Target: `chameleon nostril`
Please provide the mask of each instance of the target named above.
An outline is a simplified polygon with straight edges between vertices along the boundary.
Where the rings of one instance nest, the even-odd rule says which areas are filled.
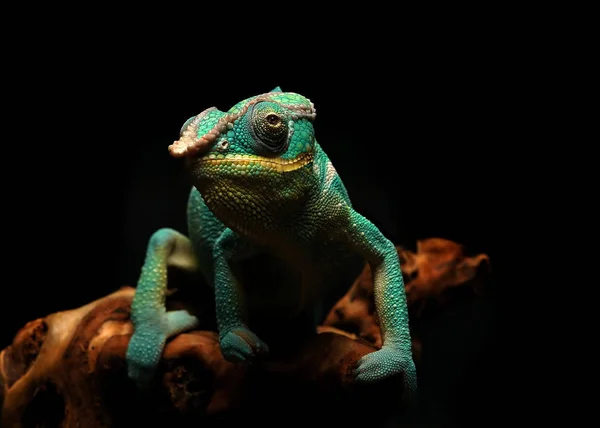
[[[224,139],[225,140],[220,141],[217,147],[217,149],[221,151],[226,150],[227,150],[229,146],[229,142],[228,141]]]

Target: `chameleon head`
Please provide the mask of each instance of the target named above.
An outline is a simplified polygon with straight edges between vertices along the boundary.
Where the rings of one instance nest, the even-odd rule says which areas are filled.
[[[225,113],[213,107],[189,119],[182,127],[179,139],[168,148],[173,157],[185,157],[194,184],[211,210],[221,212],[225,218],[239,217],[246,224],[255,219],[267,220],[281,215],[281,210],[292,206],[306,196],[313,180],[311,176],[315,142],[313,124],[316,114],[313,104],[307,98],[295,93],[277,90],[241,101]]]

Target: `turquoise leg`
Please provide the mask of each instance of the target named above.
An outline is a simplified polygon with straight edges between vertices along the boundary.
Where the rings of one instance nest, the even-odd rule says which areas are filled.
[[[128,346],[126,357],[129,377],[141,387],[146,387],[153,377],[160,360],[167,338],[197,326],[198,320],[184,310],[166,312],[165,303],[167,287],[167,270],[169,266],[176,266],[191,271],[197,271],[198,265],[189,239],[173,229],[164,228],[155,232],[150,239],[145,260],[137,286],[131,309],[131,317],[134,327],[134,332]]]
[[[412,345],[409,327],[409,320],[404,285],[398,256],[394,246],[388,239],[383,236],[376,226],[357,212],[350,210],[348,230],[345,236],[351,246],[369,262],[373,274],[375,302],[382,332],[383,345],[381,349],[366,355],[358,362],[358,366],[355,372],[356,380],[360,382],[371,383],[402,373],[404,385],[404,393],[403,398],[407,403],[414,404],[417,390],[417,375],[412,356]]]
[[[256,357],[268,353],[268,346],[251,331],[246,324],[246,311],[243,290],[231,268],[231,261],[247,256],[253,252],[252,246],[229,229],[225,229],[216,242],[214,250],[216,313],[220,337],[220,345],[222,354],[226,360],[234,362],[250,361]]]

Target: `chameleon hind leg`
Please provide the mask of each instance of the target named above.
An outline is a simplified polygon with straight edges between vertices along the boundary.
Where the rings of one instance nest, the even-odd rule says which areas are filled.
[[[145,387],[152,380],[168,338],[181,332],[194,328],[198,323],[197,318],[182,310],[167,312],[165,305],[167,286],[167,270],[169,266],[175,266],[191,272],[198,272],[198,263],[190,241],[187,237],[172,229],[164,228],[155,232],[151,237],[148,244],[146,256],[131,307],[131,317],[134,328],[134,332],[129,343],[126,356],[129,377],[137,383],[139,387]]]

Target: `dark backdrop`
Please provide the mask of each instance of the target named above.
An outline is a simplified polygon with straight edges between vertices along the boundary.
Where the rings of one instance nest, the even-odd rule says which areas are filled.
[[[135,285],[150,233],[166,226],[185,231],[185,205],[189,187],[179,161],[169,157],[167,149],[186,119],[213,105],[223,110],[242,99],[280,86],[286,91],[298,92],[310,98],[317,107],[316,136],[344,181],[356,208],[376,223],[396,243],[414,247],[416,239],[438,236],[464,243],[471,251],[489,253],[495,272],[501,272],[503,257],[495,239],[509,227],[500,223],[497,202],[506,196],[500,190],[506,178],[495,174],[511,113],[504,108],[511,87],[506,73],[494,61],[471,50],[430,52],[401,65],[377,60],[375,55],[309,58],[305,61],[282,60],[279,67],[244,66],[220,58],[186,63],[178,54],[154,56],[152,50],[142,56],[135,50],[55,52],[42,70],[28,67],[29,75],[13,80],[17,90],[10,124],[11,140],[6,142],[3,166],[9,259],[5,271],[1,347],[9,344],[15,332],[27,321],[56,311],[76,307],[108,293],[125,284]],[[422,386],[431,403],[426,413],[434,420],[475,420],[499,418],[497,403],[490,397],[495,387],[495,328],[492,303],[484,308],[485,316],[475,319],[469,309],[440,322],[436,338],[441,353]]]

